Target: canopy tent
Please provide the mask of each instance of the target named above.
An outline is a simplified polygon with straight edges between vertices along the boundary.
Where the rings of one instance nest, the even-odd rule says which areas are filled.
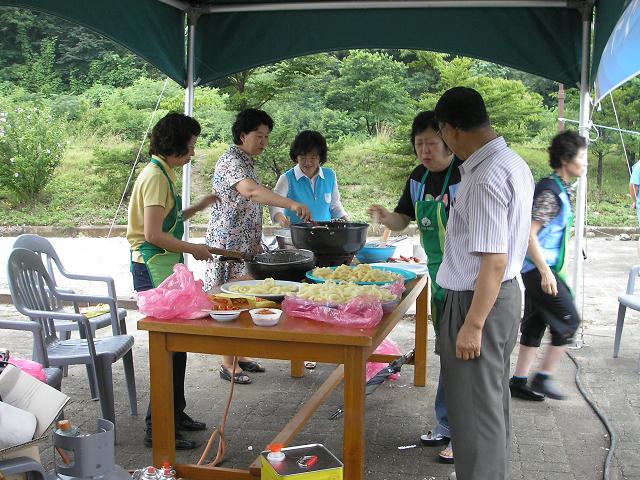
[[[200,0],[112,0],[108,2],[80,0],[0,0],[0,5],[28,8],[48,13],[85,26],[114,40],[140,56],[186,88],[185,113],[192,114],[194,83],[203,84],[232,73],[283,59],[317,52],[358,48],[406,48],[439,51],[483,59],[581,88],[580,133],[586,136],[590,109],[589,82],[592,12],[597,2],[594,48],[596,64],[623,9],[626,0],[454,0]],[[581,255],[586,199],[586,175],[581,179],[577,200],[575,258],[572,284],[579,299],[582,259]],[[190,187],[190,167],[186,166],[183,173],[183,200],[188,206]]]
[[[608,18],[602,20],[613,26],[611,35],[605,39],[599,37],[600,43],[604,40],[606,44],[596,44],[595,51],[601,53],[595,58],[599,58],[599,63],[594,62],[592,72],[598,72],[595,76],[595,103],[599,103],[606,95],[630,79],[640,74],[640,22],[640,0],[624,1],[618,0],[619,5],[615,8],[611,6],[608,12]]]

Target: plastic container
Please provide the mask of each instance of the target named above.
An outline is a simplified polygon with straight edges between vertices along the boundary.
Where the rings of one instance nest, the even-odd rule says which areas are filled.
[[[221,322],[226,322],[234,320],[241,314],[241,310],[231,310],[229,311],[209,311],[209,315],[215,320]]]
[[[252,318],[254,324],[260,326],[273,326],[277,325],[281,316],[282,311],[278,309],[270,308],[257,308],[249,311]],[[263,313],[267,311],[267,310],[271,313]]]
[[[394,256],[396,250],[396,246],[380,247],[366,245],[356,253],[356,258],[362,263],[368,263],[385,262],[390,258]]]

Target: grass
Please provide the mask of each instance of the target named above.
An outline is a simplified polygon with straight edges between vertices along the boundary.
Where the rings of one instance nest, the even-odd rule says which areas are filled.
[[[6,200],[0,200],[0,225],[55,225],[67,227],[85,225],[109,225],[115,214],[119,197],[106,196],[100,189],[101,180],[92,169],[93,149],[98,144],[117,144],[117,139],[89,138],[71,143],[53,180],[34,204],[15,206]],[[372,203],[380,203],[391,209],[395,206],[410,172],[416,163],[414,156],[394,154],[384,140],[375,138],[357,142],[352,141],[333,147],[335,160],[327,165],[336,171],[343,203],[351,219],[367,220],[366,209]],[[621,155],[613,153],[605,157],[603,183],[601,189],[596,186],[596,159],[590,158],[587,220],[589,225],[608,226],[637,226],[637,220],[628,195],[628,173],[625,161]],[[210,191],[212,174],[216,161],[226,148],[226,145],[215,145],[207,149],[198,150],[192,166],[192,200],[197,200]],[[546,151],[542,148],[518,145],[513,148],[527,161],[536,180],[549,173]],[[116,224],[126,224],[126,200],[116,218]],[[208,212],[201,212],[192,219],[192,223],[207,224]]]

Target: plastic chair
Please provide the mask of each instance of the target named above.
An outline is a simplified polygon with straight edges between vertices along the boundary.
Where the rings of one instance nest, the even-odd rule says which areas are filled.
[[[57,268],[61,275],[68,279],[106,283],[108,292],[109,301],[102,303],[114,304],[117,316],[107,313],[96,316],[89,319],[92,332],[95,336],[96,330],[111,325],[113,335],[126,334],[126,309],[117,307],[117,300],[114,281],[112,277],[72,273],[66,270],[52,244],[46,238],[32,234],[23,234],[18,237],[14,243],[13,248],[24,248],[40,255],[43,262],[46,266],[50,277],[59,292],[76,293],[72,290],[60,287],[56,281],[53,265]],[[62,339],[69,339],[71,331],[78,330],[78,322],[56,319],[54,324]],[[97,399],[97,387],[92,380],[90,386],[92,399]],[[88,364],[86,373],[90,379],[96,378]],[[75,313],[79,313],[79,307],[78,302],[72,302]],[[97,297],[87,296],[87,302],[98,302]],[[63,311],[63,304],[55,305],[55,310]],[[66,367],[63,371],[66,377]]]
[[[613,358],[617,358],[619,353],[620,345],[626,311],[627,307],[640,312],[640,295],[635,295],[635,283],[639,273],[640,273],[640,265],[636,265],[631,268],[628,279],[626,293],[618,297],[619,305],[616,328],[614,344]]]
[[[0,460],[0,472],[6,476],[12,476],[24,473],[27,475],[27,480],[46,480],[48,477],[42,465],[38,462],[28,457],[16,457],[18,458],[4,460]]]
[[[88,319],[84,315],[57,311],[54,307],[62,301],[75,302],[97,301],[110,304],[112,318],[117,318],[116,307],[109,297],[89,296],[57,291],[39,255],[27,249],[17,248],[11,252],[8,261],[8,280],[13,302],[17,310],[39,325],[49,363],[53,366],[61,367],[78,364],[91,365],[95,373],[103,418],[107,419],[115,424],[115,413],[113,393],[112,364],[122,358],[130,403],[131,415],[137,415],[137,401],[132,350],[134,339],[129,335],[116,335],[94,339]],[[55,319],[77,322],[85,338],[64,340],[58,338],[54,323]],[[36,348],[33,353],[38,362],[45,355]]]

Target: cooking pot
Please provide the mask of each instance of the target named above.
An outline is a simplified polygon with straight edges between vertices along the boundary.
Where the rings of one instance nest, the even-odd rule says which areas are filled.
[[[369,225],[365,223],[345,222],[331,221],[333,222],[312,222],[292,224],[290,227],[293,244],[298,248],[310,250],[315,254],[317,266],[333,266],[350,263],[355,253],[365,245]]]
[[[248,271],[254,278],[258,279],[273,278],[277,280],[302,281],[305,277],[306,272],[315,266],[315,257],[312,251],[299,249],[290,249],[286,250],[277,250],[253,255],[249,255],[236,252],[226,252],[226,256],[220,257],[220,261],[244,261]]]

